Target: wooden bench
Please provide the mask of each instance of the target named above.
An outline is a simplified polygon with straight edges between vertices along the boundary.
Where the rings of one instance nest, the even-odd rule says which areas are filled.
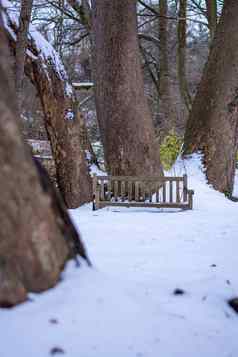
[[[193,209],[193,197],[194,191],[187,188],[187,174],[180,177],[170,177],[166,176],[162,177],[143,177],[121,176],[98,176],[94,175],[93,180],[93,210],[109,206],[138,207],[174,208],[189,209]]]

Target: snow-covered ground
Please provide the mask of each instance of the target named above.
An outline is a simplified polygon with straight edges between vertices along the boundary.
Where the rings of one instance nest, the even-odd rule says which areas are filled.
[[[227,305],[227,299],[238,295],[237,253],[238,249],[238,204],[227,200],[219,193],[213,190],[207,185],[199,167],[199,159],[195,158],[186,163],[186,170],[189,176],[189,187],[195,190],[194,211],[183,211],[148,209],[107,208],[93,212],[89,204],[71,212],[73,217],[81,232],[91,258],[94,264],[94,270],[84,267],[77,269],[72,261],[68,266],[59,285],[49,292],[39,295],[31,295],[32,301],[11,310],[0,310],[0,357],[41,357],[63,353],[67,356],[76,357],[238,357],[238,315]],[[184,169],[182,163],[177,163],[175,174],[180,174]],[[184,289],[185,295],[174,295],[173,291],[177,288]],[[238,193],[238,178],[235,186]]]

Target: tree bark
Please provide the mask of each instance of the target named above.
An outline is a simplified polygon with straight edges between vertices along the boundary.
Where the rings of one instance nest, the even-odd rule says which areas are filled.
[[[178,18],[179,16],[178,25],[178,48],[177,52],[178,64],[177,66],[178,70],[178,77],[181,96],[188,111],[190,111],[191,110],[192,102],[187,81],[186,68],[186,47],[187,49],[186,40],[187,36],[186,32],[187,26],[186,22],[187,10],[187,0],[180,0],[179,3],[179,11]]]
[[[24,143],[19,125],[13,88],[11,79],[10,56],[0,11],[0,117],[0,133],[1,137],[0,146],[0,194],[1,198],[0,205],[0,307],[9,307],[26,300],[28,292],[39,292],[54,286],[60,277],[60,273],[69,257],[72,256],[70,246],[66,239],[71,237],[66,235],[66,226],[62,216],[55,216],[53,196],[48,194],[39,181],[36,169],[32,161],[29,149]]]
[[[158,129],[162,129],[162,137],[168,134],[170,130],[176,126],[176,111],[173,103],[171,99],[172,97],[170,80],[168,52],[168,18],[167,20],[168,12],[168,4],[167,0],[159,0],[159,16],[158,20],[159,24],[159,39],[160,43],[159,48],[159,111],[162,116]]]
[[[237,151],[238,123],[238,87],[237,83],[238,73],[238,48],[235,43],[238,43],[238,24],[237,20],[238,12],[238,2],[235,0],[227,0],[224,5],[222,15],[211,47],[209,56],[194,102],[193,106],[186,129],[184,149],[185,154],[201,151],[204,155],[204,164],[206,168],[206,174],[209,182],[216,189],[228,195],[232,195],[235,169],[235,159]]]
[[[211,41],[214,37],[217,23],[217,0],[206,0],[206,12],[208,23],[209,30],[210,34],[210,37]]]
[[[145,175],[162,174],[158,147],[155,141],[155,136],[152,119],[144,93],[144,89],[137,34],[136,11],[136,1],[118,0],[113,1],[105,0],[94,0],[92,4],[93,12],[93,35],[95,43],[95,86],[97,116],[104,148],[106,165],[109,173],[113,175]]]
[[[21,8],[19,20],[19,25],[17,33],[16,50],[16,55],[15,59],[16,65],[15,76],[17,101],[19,114],[21,113],[22,101],[22,90],[23,90],[22,86],[24,74],[24,68],[28,38],[27,37],[30,22],[31,14],[32,10],[33,0],[21,0]]]
[[[88,143],[86,136],[86,131],[84,122],[78,110],[77,103],[72,87],[68,81],[68,77],[62,64],[57,54],[52,47],[34,28],[30,27],[27,49],[27,57],[25,63],[25,70],[32,82],[36,87],[41,101],[45,119],[45,125],[51,145],[53,156],[55,161],[58,186],[65,202],[68,208],[75,208],[86,202],[92,201],[92,189],[91,181],[86,163],[85,154],[84,150]],[[17,25],[11,15],[6,9],[8,17],[8,25],[14,33],[17,31]],[[9,43],[14,54],[16,44],[15,39],[8,30]]]
[[[91,181],[86,163],[86,155],[84,149],[88,143],[86,136],[86,130],[84,126],[84,122],[80,112],[78,111],[76,99],[73,94],[68,96],[65,92],[65,83],[58,76],[49,62],[43,62],[39,59],[33,62],[28,56],[26,66],[26,72],[36,87],[40,97],[45,117],[45,125],[51,144],[52,151],[56,167],[57,182],[61,193],[68,208],[75,208],[86,202],[92,201]],[[47,71],[43,71],[44,66],[47,66]]]

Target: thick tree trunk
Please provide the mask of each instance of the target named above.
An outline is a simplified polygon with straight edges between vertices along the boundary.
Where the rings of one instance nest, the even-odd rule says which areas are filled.
[[[171,99],[172,95],[170,79],[168,52],[168,4],[167,0],[159,0],[159,13],[160,17],[158,18],[159,26],[159,40],[160,42],[159,49],[159,108],[160,116],[162,117],[160,120],[159,129],[162,129],[162,137],[168,134],[171,129],[175,128],[176,124],[176,111],[173,103]]]
[[[61,272],[68,258],[72,255],[70,245],[67,241],[65,221],[60,215],[56,217],[54,208],[55,202],[42,186],[39,181],[36,169],[32,161],[29,148],[24,144],[19,126],[19,121],[16,115],[15,94],[12,88],[12,83],[9,78],[11,73],[9,51],[4,31],[0,31],[0,122],[0,164],[1,168],[0,173],[0,253],[0,307],[10,307],[27,299],[27,291],[40,292],[53,286],[58,280]],[[0,10],[0,28],[3,28]]]
[[[235,157],[237,152],[238,122],[238,86],[237,82],[238,74],[238,48],[236,45],[238,42],[238,24],[237,20],[238,12],[238,4],[237,0],[227,0],[224,5],[222,14],[211,48],[209,57],[196,96],[186,129],[184,149],[186,154],[201,151],[204,155],[204,162],[209,183],[213,185],[215,189],[230,195],[232,194],[235,169]]]
[[[178,36],[178,45],[177,56],[178,62],[177,66],[178,70],[178,77],[181,96],[188,111],[190,111],[191,110],[192,102],[188,87],[186,71],[186,47],[187,49],[186,40],[187,36],[186,31],[187,27],[186,23],[187,9],[187,0],[180,0],[179,3],[179,11],[178,18],[179,16],[178,25],[178,30],[177,28]]]
[[[45,117],[45,123],[51,145],[52,151],[56,166],[57,180],[58,184],[66,205],[70,208],[75,208],[82,204],[91,200],[92,192],[91,181],[86,163],[84,147],[87,145],[86,132],[83,119],[78,111],[76,99],[64,68],[57,54],[52,47],[31,25],[30,27],[25,68],[26,73],[30,78],[37,89],[40,97]],[[10,10],[6,9],[8,18],[8,26],[6,30],[10,27],[13,30],[8,33],[10,45],[14,53],[16,44],[15,39],[12,35],[12,32],[17,31],[18,25],[15,21],[15,17],[11,17]]]
[[[149,175],[162,173],[158,149],[155,140],[155,136],[152,119],[144,93],[144,89],[137,34],[136,11],[136,1],[118,0],[113,1],[105,0],[94,0],[92,4],[93,8],[93,32],[95,43],[95,50],[96,106],[99,125],[104,148],[107,168],[109,173],[115,175]]]
[[[208,23],[210,35],[210,36],[211,41],[214,37],[217,23],[217,0],[206,0],[206,12]]]
[[[30,22],[33,0],[21,0],[21,8],[19,20],[19,25],[17,33],[16,50],[16,64],[15,68],[16,88],[17,99],[18,109],[19,113],[21,113],[22,101],[22,86],[24,74],[24,68],[26,53],[26,51],[28,40],[27,36]]]

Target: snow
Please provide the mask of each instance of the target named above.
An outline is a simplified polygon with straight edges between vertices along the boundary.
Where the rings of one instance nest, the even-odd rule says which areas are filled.
[[[69,121],[71,121],[75,119],[75,117],[74,112],[70,109],[68,109],[65,115],[65,119]]]
[[[68,76],[66,72],[62,62],[58,54],[54,49],[50,43],[46,40],[34,26],[34,25],[30,24],[29,29],[29,35],[30,37],[34,42],[38,52],[38,57],[39,55],[42,59],[42,63],[48,63],[53,66],[60,80],[62,80],[65,84],[65,92],[68,97],[71,97],[73,94],[73,90],[71,85],[69,82]],[[48,71],[47,64],[46,66],[45,64],[45,68],[46,74]]]
[[[238,197],[238,171],[237,169],[235,177],[235,181],[233,195],[237,197]]]
[[[43,150],[48,152],[52,151],[51,150],[50,142],[47,140],[31,139],[27,139],[27,142],[31,145],[34,150],[39,151],[43,151]]]
[[[227,299],[238,295],[237,253],[238,249],[238,223],[237,218],[238,204],[230,201],[207,185],[201,169],[200,158],[196,156],[185,162],[178,161],[173,171],[177,174],[188,173],[189,187],[195,190],[193,211],[122,208],[106,208],[93,212],[90,205],[86,205],[70,212],[81,233],[94,266],[93,270],[83,265],[78,270],[73,262],[69,263],[58,286],[43,294],[31,294],[31,301],[10,310],[0,310],[0,326],[1,334],[0,357],[28,356],[41,357],[50,355],[51,348],[58,347],[63,349],[66,356],[79,357],[236,357],[238,353],[238,315],[227,305]],[[174,295],[173,291],[177,288],[184,289],[185,295]]]
[[[89,89],[93,87],[94,87],[94,83],[92,82],[73,82],[72,85],[75,89]]]
[[[29,31],[30,37],[34,40],[36,47],[39,52],[39,55],[43,58],[43,62],[52,61],[55,67],[55,69],[61,79],[63,80],[67,79],[67,75],[64,68],[59,56],[51,45],[40,33],[34,26],[34,25],[30,24]]]
[[[18,17],[15,12],[14,10],[14,6],[7,0],[2,0],[1,2],[2,6],[5,11],[1,11],[3,20],[3,23],[5,28],[8,32],[11,35],[12,39],[16,41],[17,37],[15,33],[9,24],[9,20],[15,25],[18,27],[19,23]]]
[[[106,176],[107,174],[99,168],[98,167],[97,165],[93,164],[91,164],[90,167],[90,174],[92,177],[95,173],[98,176]]]

